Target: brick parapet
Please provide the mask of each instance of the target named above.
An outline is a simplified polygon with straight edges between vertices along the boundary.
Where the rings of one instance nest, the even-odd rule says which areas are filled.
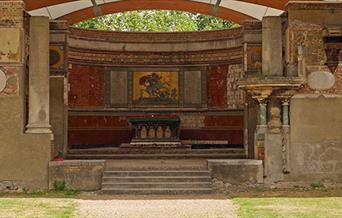
[[[6,1],[0,1],[0,27],[22,27],[23,23],[24,8],[25,6],[23,1],[8,1],[4,0]]]

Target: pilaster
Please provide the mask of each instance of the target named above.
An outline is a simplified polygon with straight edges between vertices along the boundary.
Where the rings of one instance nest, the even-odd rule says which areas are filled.
[[[49,121],[50,116],[49,89],[49,18],[47,17],[30,17],[30,37],[29,44],[30,42],[29,57],[29,70],[30,68],[29,77],[29,93],[28,97],[29,101],[29,115],[27,128],[26,133],[51,133],[51,127]]]

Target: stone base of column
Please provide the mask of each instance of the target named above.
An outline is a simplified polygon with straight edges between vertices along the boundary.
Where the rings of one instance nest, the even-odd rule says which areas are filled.
[[[29,124],[25,127],[27,128],[25,132],[25,133],[36,134],[50,134],[52,133],[51,129],[51,125],[47,124],[43,124],[39,123],[40,124]]]

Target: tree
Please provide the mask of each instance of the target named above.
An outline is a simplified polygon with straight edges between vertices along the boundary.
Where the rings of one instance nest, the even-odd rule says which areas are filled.
[[[121,31],[132,31],[155,32],[166,32],[189,31],[218,30],[219,29],[232,28],[238,26],[238,25],[230,21],[225,20],[205,15],[179,11],[163,10],[147,10],[143,11],[134,11],[112,14],[94,18],[75,24],[76,27],[102,30]]]

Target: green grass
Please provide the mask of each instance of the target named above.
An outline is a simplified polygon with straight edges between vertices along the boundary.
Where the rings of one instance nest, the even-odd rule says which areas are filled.
[[[78,190],[72,190],[56,191],[53,190],[49,191],[38,191],[32,192],[14,193],[10,193],[0,192],[0,198],[14,198],[12,197],[19,198],[78,198],[80,194],[80,191]]]
[[[316,198],[288,198],[281,197],[277,198],[237,198],[233,199],[234,203],[240,208],[237,210],[239,217],[244,218],[342,218],[342,197]]]
[[[67,218],[71,217],[75,213],[76,207],[76,202],[71,199],[64,199],[42,198],[0,198],[0,217],[11,217],[30,218],[35,217],[40,218]]]

